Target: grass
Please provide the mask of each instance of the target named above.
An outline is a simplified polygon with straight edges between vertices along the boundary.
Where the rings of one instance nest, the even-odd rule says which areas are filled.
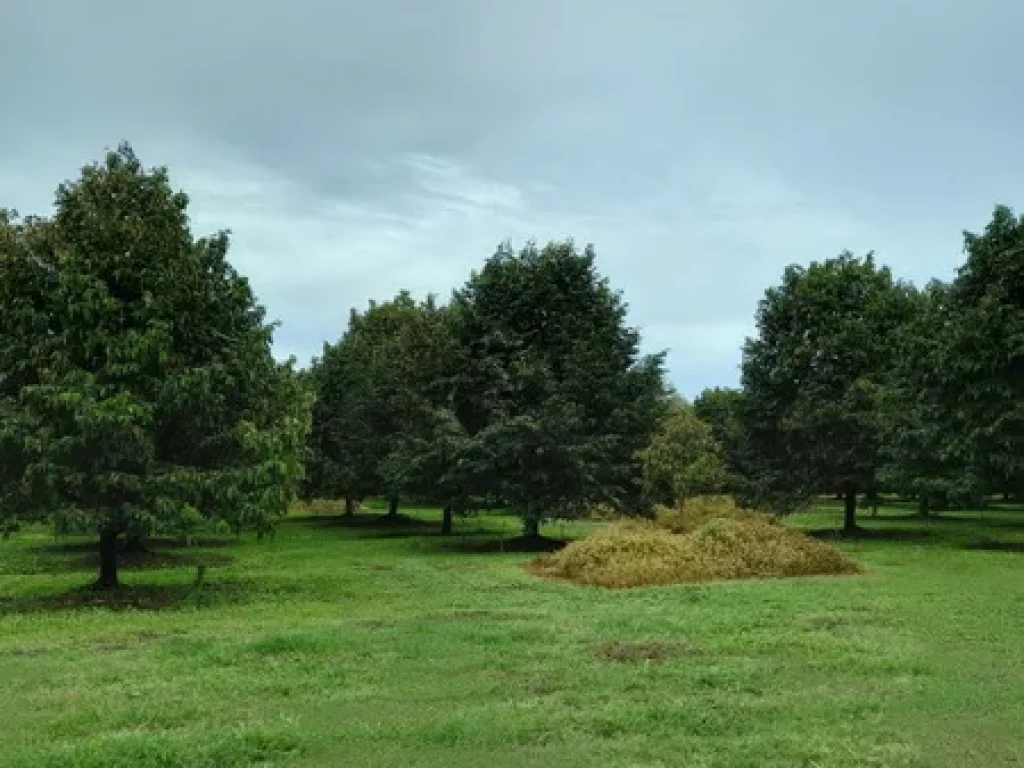
[[[133,588],[103,599],[80,589],[94,577],[88,551],[34,531],[0,545],[0,765],[13,767],[322,766],[1010,766],[1024,764],[1024,512],[1005,510],[918,521],[905,510],[886,508],[877,519],[864,516],[865,537],[836,543],[865,567],[863,576],[739,582],[612,591],[535,578],[522,568],[532,555],[501,552],[500,541],[518,533],[513,521],[499,516],[457,522],[457,535],[447,540],[435,535],[438,514],[421,510],[399,525],[381,527],[364,514],[357,523],[322,515],[289,520],[273,540],[184,549],[167,547],[122,575]],[[790,524],[822,536],[842,523],[837,509],[791,519]],[[547,535],[578,537],[592,525],[549,526]],[[193,587],[198,564],[208,565],[204,587]]]

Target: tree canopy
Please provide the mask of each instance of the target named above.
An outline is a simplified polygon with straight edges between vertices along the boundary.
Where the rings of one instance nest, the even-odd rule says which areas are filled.
[[[713,427],[699,418],[693,406],[678,398],[673,398],[664,417],[650,444],[640,452],[646,489],[656,501],[663,504],[673,504],[694,495],[719,493],[728,482],[723,449],[714,436]]]
[[[249,285],[227,262],[228,233],[195,239],[189,229],[186,194],[173,190],[165,168],[145,169],[130,148],[124,144],[99,163],[84,167],[79,179],[59,186],[52,218],[23,220],[5,215],[0,243],[0,346],[2,445],[17,459],[3,471],[4,496],[19,503],[0,507],[0,515],[66,516],[101,534],[101,587],[117,586],[117,539],[127,532],[172,527],[198,515],[220,519],[233,527],[265,529],[286,512],[295,482],[302,472],[301,452],[308,423],[309,399],[290,365],[277,363],[271,353],[272,330]]]
[[[499,496],[523,518],[527,536],[536,535],[541,521],[551,517],[579,517],[599,502],[622,508],[633,504],[640,494],[638,451],[650,441],[664,396],[661,354],[644,358],[639,351],[639,332],[625,324],[627,306],[596,269],[594,249],[578,250],[570,241],[539,248],[531,244],[516,253],[507,246],[500,248],[455,296],[454,302],[463,319],[460,328],[469,363],[454,392],[455,411],[479,444],[480,466]]]
[[[743,349],[742,373],[747,431],[758,462],[754,472],[765,495],[840,491],[846,499],[845,529],[854,530],[857,493],[874,486],[880,463],[883,381],[892,361],[894,336],[912,315],[914,306],[907,286],[894,281],[888,268],[877,267],[871,255],[861,258],[845,252],[838,257],[804,267],[787,267],[780,285],[769,289],[757,312],[757,336],[748,340]]]

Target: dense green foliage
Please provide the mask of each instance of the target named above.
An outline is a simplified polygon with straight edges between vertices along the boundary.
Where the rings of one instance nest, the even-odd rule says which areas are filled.
[[[625,510],[639,497],[637,455],[653,434],[663,395],[661,356],[640,358],[638,332],[625,324],[627,306],[596,271],[593,248],[580,252],[570,243],[553,243],[542,249],[530,245],[517,253],[503,246],[454,298],[463,317],[461,342],[469,349],[467,371],[456,392],[456,409],[480,443],[484,466],[499,497],[523,518],[528,535],[535,535],[541,520],[552,517],[570,518],[585,516],[599,502]]]
[[[528,535],[536,535],[543,519],[585,516],[597,502],[627,509],[639,499],[639,463],[635,455],[650,440],[663,399],[661,357],[640,358],[638,333],[625,325],[626,306],[596,272],[594,251],[578,252],[570,242],[515,252],[504,246],[454,296],[450,305],[439,309],[432,301],[419,305],[406,295],[354,316],[347,334],[335,345],[329,345],[313,370],[321,394],[313,420],[311,495],[410,497],[438,502],[456,513],[491,500],[502,502],[522,516]]]
[[[860,259],[848,253],[805,268],[790,266],[780,286],[769,289],[757,313],[758,336],[748,340],[743,352],[744,419],[756,462],[754,473],[767,495],[841,492],[846,499],[846,529],[855,529],[856,494],[874,487],[881,462],[882,406],[885,378],[892,365],[895,335],[914,315],[910,289],[894,281],[889,270],[877,267],[871,255]]]
[[[115,586],[118,539],[125,534],[172,529],[187,531],[202,517],[215,518],[235,529],[267,529],[288,510],[294,483],[302,471],[301,454],[308,422],[308,398],[290,366],[276,363],[270,349],[272,332],[246,281],[227,263],[228,235],[195,240],[188,227],[186,195],[172,190],[164,169],[146,170],[126,145],[98,164],[84,168],[80,180],[60,186],[52,219],[4,219],[0,249],[0,371],[0,432],[5,454],[1,516],[55,517],[64,528],[89,528],[101,534],[101,586]]]
[[[712,426],[698,417],[694,407],[679,398],[674,398],[670,403],[658,430],[649,443],[640,453],[644,483],[647,491],[656,503],[671,504],[699,494],[713,494],[721,491],[728,481],[722,447],[715,437]]]

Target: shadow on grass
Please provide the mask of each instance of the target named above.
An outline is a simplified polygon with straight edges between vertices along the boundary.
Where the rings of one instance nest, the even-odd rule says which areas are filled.
[[[940,513],[924,518],[918,516],[905,518],[907,520],[914,520],[926,525],[933,523],[937,524],[946,523],[954,525],[972,526],[986,528],[995,528],[1013,531],[1024,531],[1024,518],[1010,514],[1004,516],[997,510],[996,512],[987,512],[982,516],[975,517],[960,515],[953,513]]]
[[[544,537],[527,537],[521,536],[507,539],[495,538],[493,534],[484,540],[463,538],[463,536],[438,537],[438,549],[448,553],[475,554],[530,553],[547,553],[559,551],[571,541]]]
[[[983,541],[967,543],[963,548],[967,550],[976,551],[1001,552],[1019,553],[1024,555],[1024,542]]]
[[[176,585],[150,585],[124,586],[111,590],[97,590],[90,585],[52,594],[0,598],[0,616],[14,614],[56,612],[76,610],[104,609],[114,611],[155,611],[223,605],[241,602],[246,593],[244,586],[236,582],[217,582],[196,586],[192,584]]]
[[[118,554],[118,567],[127,571],[155,570],[193,567],[201,565],[213,567],[228,565],[234,561],[234,555],[200,549],[188,549],[178,546],[167,546],[162,542],[157,546],[150,546],[145,549],[131,549]],[[81,546],[77,544],[45,546],[35,550],[36,557],[26,562],[16,571],[24,575],[91,572],[98,571],[100,562],[96,544]]]
[[[192,549],[213,549],[233,547],[237,544],[236,540],[228,538],[198,538],[187,544],[180,539],[160,538],[154,538],[145,540],[144,551]],[[98,540],[87,540],[85,541],[60,542],[38,546],[35,551],[42,553],[63,554],[86,553],[95,553],[98,549]],[[132,553],[132,548],[122,549],[122,556],[126,556]]]
[[[841,529],[820,529],[805,531],[808,535],[823,541],[881,541],[904,542],[923,542],[940,543],[944,540],[933,532],[929,531],[898,529],[893,530],[868,528],[861,527],[852,532],[847,532]]]
[[[440,522],[426,521],[422,519],[401,514],[395,516],[358,514],[360,515],[315,516],[298,518],[292,518],[289,522],[294,525],[301,525],[317,528],[338,528],[356,530],[381,531],[385,532],[410,530],[417,531],[439,530]]]

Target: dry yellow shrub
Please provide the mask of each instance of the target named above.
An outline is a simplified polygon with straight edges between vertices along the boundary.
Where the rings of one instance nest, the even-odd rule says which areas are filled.
[[[658,525],[674,533],[688,533],[694,531],[714,519],[751,520],[765,522],[774,522],[774,517],[738,506],[732,496],[725,495],[704,495],[691,497],[678,503],[673,507],[659,505],[655,507],[655,519]]]
[[[616,523],[555,553],[538,558],[529,568],[538,575],[568,580],[581,584],[619,588],[732,579],[856,573],[857,565],[836,548],[766,520],[750,519],[740,520],[717,518],[686,535],[676,535],[654,524],[641,522]]]

